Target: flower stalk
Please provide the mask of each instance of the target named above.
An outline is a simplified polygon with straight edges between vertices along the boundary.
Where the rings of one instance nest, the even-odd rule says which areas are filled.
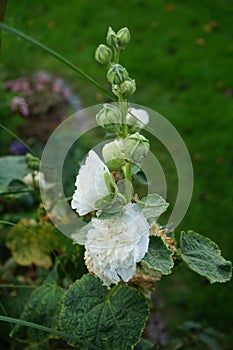
[[[91,150],[88,155],[77,176],[75,184],[77,188],[74,193],[71,206],[80,216],[87,215],[96,211],[96,217],[91,216],[91,220],[82,232],[73,233],[72,237],[76,243],[85,242],[85,262],[90,273],[100,278],[106,286],[120,283],[121,281],[128,282],[136,272],[136,264],[141,261],[148,249],[149,241],[149,221],[138,203],[132,203],[133,192],[132,179],[132,173],[140,169],[142,162],[149,150],[149,141],[138,132],[147,122],[147,112],[143,110],[134,110],[135,119],[129,112],[128,98],[136,91],[135,81],[131,79],[125,67],[120,64],[120,52],[124,49],[130,38],[129,30],[125,27],[116,32],[110,27],[106,39],[108,46],[102,43],[96,48],[95,58],[99,63],[105,65],[107,69],[107,79],[112,87],[112,91],[118,100],[118,104],[105,103],[96,116],[97,124],[102,127],[115,133],[116,139],[105,144],[102,150],[103,162],[96,153]]]

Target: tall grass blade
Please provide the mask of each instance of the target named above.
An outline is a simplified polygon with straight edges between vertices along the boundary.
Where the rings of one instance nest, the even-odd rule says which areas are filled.
[[[45,51],[49,54],[65,64],[72,69],[81,76],[86,79],[90,82],[100,90],[112,100],[116,100],[116,98],[90,76],[83,71],[63,56],[40,42],[20,31],[4,23],[0,23],[0,29],[1,29],[14,35],[38,47]]]

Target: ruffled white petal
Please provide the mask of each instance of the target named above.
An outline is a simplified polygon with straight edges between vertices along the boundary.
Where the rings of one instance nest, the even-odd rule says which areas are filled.
[[[136,271],[136,263],[140,261],[148,250],[149,238],[149,225],[142,212],[137,205],[130,203],[125,208],[123,214],[114,216],[108,219],[103,219],[93,218],[91,222],[93,227],[87,232],[87,240],[85,245],[86,251],[86,261],[91,262],[91,271],[102,280],[104,285],[117,284],[121,278],[126,282],[133,277]]]
[[[75,186],[77,187],[73,195],[71,203],[71,207],[77,211],[80,215],[84,215],[91,211],[101,209],[97,204],[95,203],[111,193],[107,186],[105,181],[104,174],[106,173],[110,174],[109,170],[103,162],[94,151],[91,150],[88,155],[86,159],[85,164],[81,166],[79,173],[76,178]]]

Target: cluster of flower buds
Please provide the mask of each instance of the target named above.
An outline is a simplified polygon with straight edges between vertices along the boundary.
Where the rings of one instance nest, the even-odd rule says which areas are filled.
[[[33,171],[39,171],[40,163],[40,162],[39,158],[36,157],[29,153],[27,153],[25,157],[26,162],[29,169]]]
[[[135,164],[141,168],[143,160],[147,155],[149,151],[149,142],[144,136],[140,134],[140,130],[148,124],[149,120],[149,116],[146,110],[133,108],[129,108],[127,103],[128,97],[134,93],[136,89],[136,85],[134,80],[130,78],[126,68],[119,63],[119,53],[130,40],[130,34],[128,28],[125,27],[116,32],[111,27],[108,29],[106,41],[109,46],[102,44],[98,47],[95,53],[95,57],[97,61],[103,64],[108,64],[107,80],[112,84],[112,91],[117,96],[120,103],[116,104],[112,104],[106,103],[96,116],[97,125],[115,132],[117,136],[115,140],[106,144],[103,148],[102,153],[105,163],[111,171],[119,171],[125,168],[125,165]]]
[[[107,65],[108,69],[107,74],[107,79],[112,85],[112,90],[115,95],[119,97],[127,98],[135,93],[136,87],[135,80],[131,79],[127,71],[123,66],[119,64],[119,56],[121,51],[123,50],[130,40],[130,33],[127,27],[122,28],[116,32],[110,27],[109,28],[107,34],[106,41],[109,46],[104,44],[100,44],[97,48],[95,54],[95,58],[98,62],[102,64]]]

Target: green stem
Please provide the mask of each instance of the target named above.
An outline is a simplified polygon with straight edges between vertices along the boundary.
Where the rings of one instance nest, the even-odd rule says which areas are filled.
[[[32,149],[19,137],[16,134],[6,127],[1,123],[0,122],[0,127],[6,131],[10,134],[15,138],[22,144],[27,148],[27,150],[35,156],[36,156]],[[1,28],[1,24],[0,22],[0,26]]]
[[[125,178],[126,182],[125,185],[126,196],[127,202],[130,202],[131,200],[131,163],[130,161],[126,161],[125,166]]]
[[[114,61],[117,65],[119,62],[119,50],[117,49],[115,49],[115,54]]]
[[[44,326],[31,322],[6,316],[0,315],[0,321],[17,324],[28,327],[40,330],[48,333],[53,334],[65,339],[69,339],[69,334],[67,334],[61,331]],[[86,341],[87,342],[85,342],[77,337],[75,337],[78,343],[85,345],[88,345],[92,349],[100,349],[94,345],[93,345]],[[72,337],[73,339],[73,334]]]
[[[128,134],[128,130],[126,118],[128,110],[127,100],[125,98],[124,100],[123,94],[119,93],[119,102],[120,106],[119,107],[122,113],[122,137],[125,138],[126,138]],[[125,166],[124,164],[123,168],[125,179],[125,194],[127,202],[128,204],[131,200],[131,162],[129,161],[125,161]]]
[[[120,193],[118,193],[118,198],[121,199],[124,204],[127,204],[127,200],[125,196]]]
[[[0,3],[0,22],[2,22],[4,18],[4,16],[6,9],[7,4],[7,0],[1,0]],[[1,48],[1,31],[0,33],[0,50]]]
[[[112,100],[116,100],[115,96],[110,93],[103,87],[91,77],[84,72],[76,66],[71,62],[57,52],[51,49],[45,45],[31,37],[20,31],[3,23],[0,23],[0,29],[1,29],[14,35],[40,48],[48,53],[52,56],[54,57],[65,64],[76,72],[84,78],[86,79],[94,85]]]
[[[38,287],[38,285],[22,285],[6,284],[0,284],[0,288],[5,288],[9,289],[7,288],[22,289],[33,289]]]
[[[122,113],[122,137],[125,138],[127,137],[128,131],[126,119],[126,117],[128,109],[127,104],[127,99],[126,101],[121,93],[119,93],[119,98],[118,98],[120,105],[119,107]]]

